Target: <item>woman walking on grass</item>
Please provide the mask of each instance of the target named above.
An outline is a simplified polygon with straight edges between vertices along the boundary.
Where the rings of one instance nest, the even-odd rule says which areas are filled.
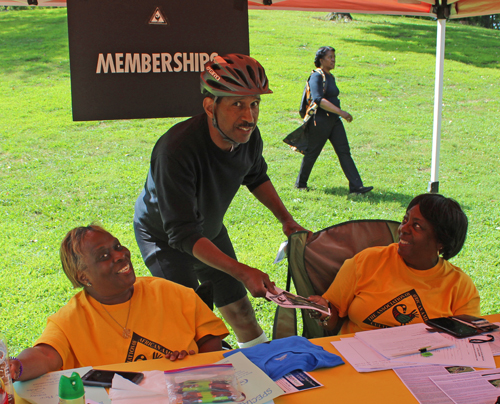
[[[320,48],[316,54],[314,63],[318,69],[311,74],[309,81],[312,99],[319,107],[308,125],[309,136],[307,150],[303,158],[299,174],[295,183],[295,187],[301,190],[307,189],[307,182],[313,167],[327,140],[331,143],[338,157],[342,169],[349,182],[349,193],[362,194],[372,191],[373,187],[364,186],[350,152],[349,144],[341,117],[348,122],[352,121],[352,116],[340,108],[339,92],[334,76],[329,72],[335,68],[335,49],[328,46]]]

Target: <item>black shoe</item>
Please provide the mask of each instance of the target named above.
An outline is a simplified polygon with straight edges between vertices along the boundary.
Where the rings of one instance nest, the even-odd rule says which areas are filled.
[[[364,194],[373,190],[373,186],[365,187],[366,186],[362,186],[354,190],[352,190],[351,189],[350,194],[355,194],[359,195]]]

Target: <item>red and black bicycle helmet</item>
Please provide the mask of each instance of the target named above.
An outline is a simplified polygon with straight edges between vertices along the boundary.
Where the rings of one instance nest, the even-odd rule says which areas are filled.
[[[201,93],[207,92],[217,97],[232,96],[247,96],[273,93],[270,89],[267,77],[264,69],[258,61],[246,55],[240,54],[230,54],[223,56],[216,56],[213,61],[206,64],[205,68],[200,77]]]

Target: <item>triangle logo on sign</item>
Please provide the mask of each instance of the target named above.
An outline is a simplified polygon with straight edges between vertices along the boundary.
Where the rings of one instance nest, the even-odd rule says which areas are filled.
[[[150,19],[149,22],[149,24],[163,24],[168,25],[168,21],[167,20],[161,12],[159,7],[157,7]]]

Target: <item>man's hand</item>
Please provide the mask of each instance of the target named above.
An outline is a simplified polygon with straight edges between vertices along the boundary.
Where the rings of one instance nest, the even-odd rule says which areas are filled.
[[[201,261],[230,275],[242,282],[254,297],[265,297],[267,290],[276,293],[273,283],[267,274],[257,269],[241,263],[230,257],[224,253],[209,240],[205,238],[200,238],[195,244],[193,248],[193,255]]]
[[[240,275],[240,279],[244,284],[247,289],[253,297],[265,297],[268,290],[269,291],[274,294],[278,294],[275,288],[275,283],[270,280],[269,276],[265,273],[255,268],[250,267],[246,266],[247,267],[243,274]]]
[[[183,350],[181,351],[176,351],[169,353],[168,352],[165,356],[165,358],[171,360],[169,361],[181,360],[185,358],[186,356],[195,354],[195,351],[193,350],[189,350],[189,354],[187,351]]]
[[[301,226],[296,222],[293,220],[289,220],[285,222],[284,222],[282,226],[283,231],[286,236],[288,237],[292,234],[299,231],[307,231],[306,229]],[[309,232],[308,238],[311,233],[309,230]]]

